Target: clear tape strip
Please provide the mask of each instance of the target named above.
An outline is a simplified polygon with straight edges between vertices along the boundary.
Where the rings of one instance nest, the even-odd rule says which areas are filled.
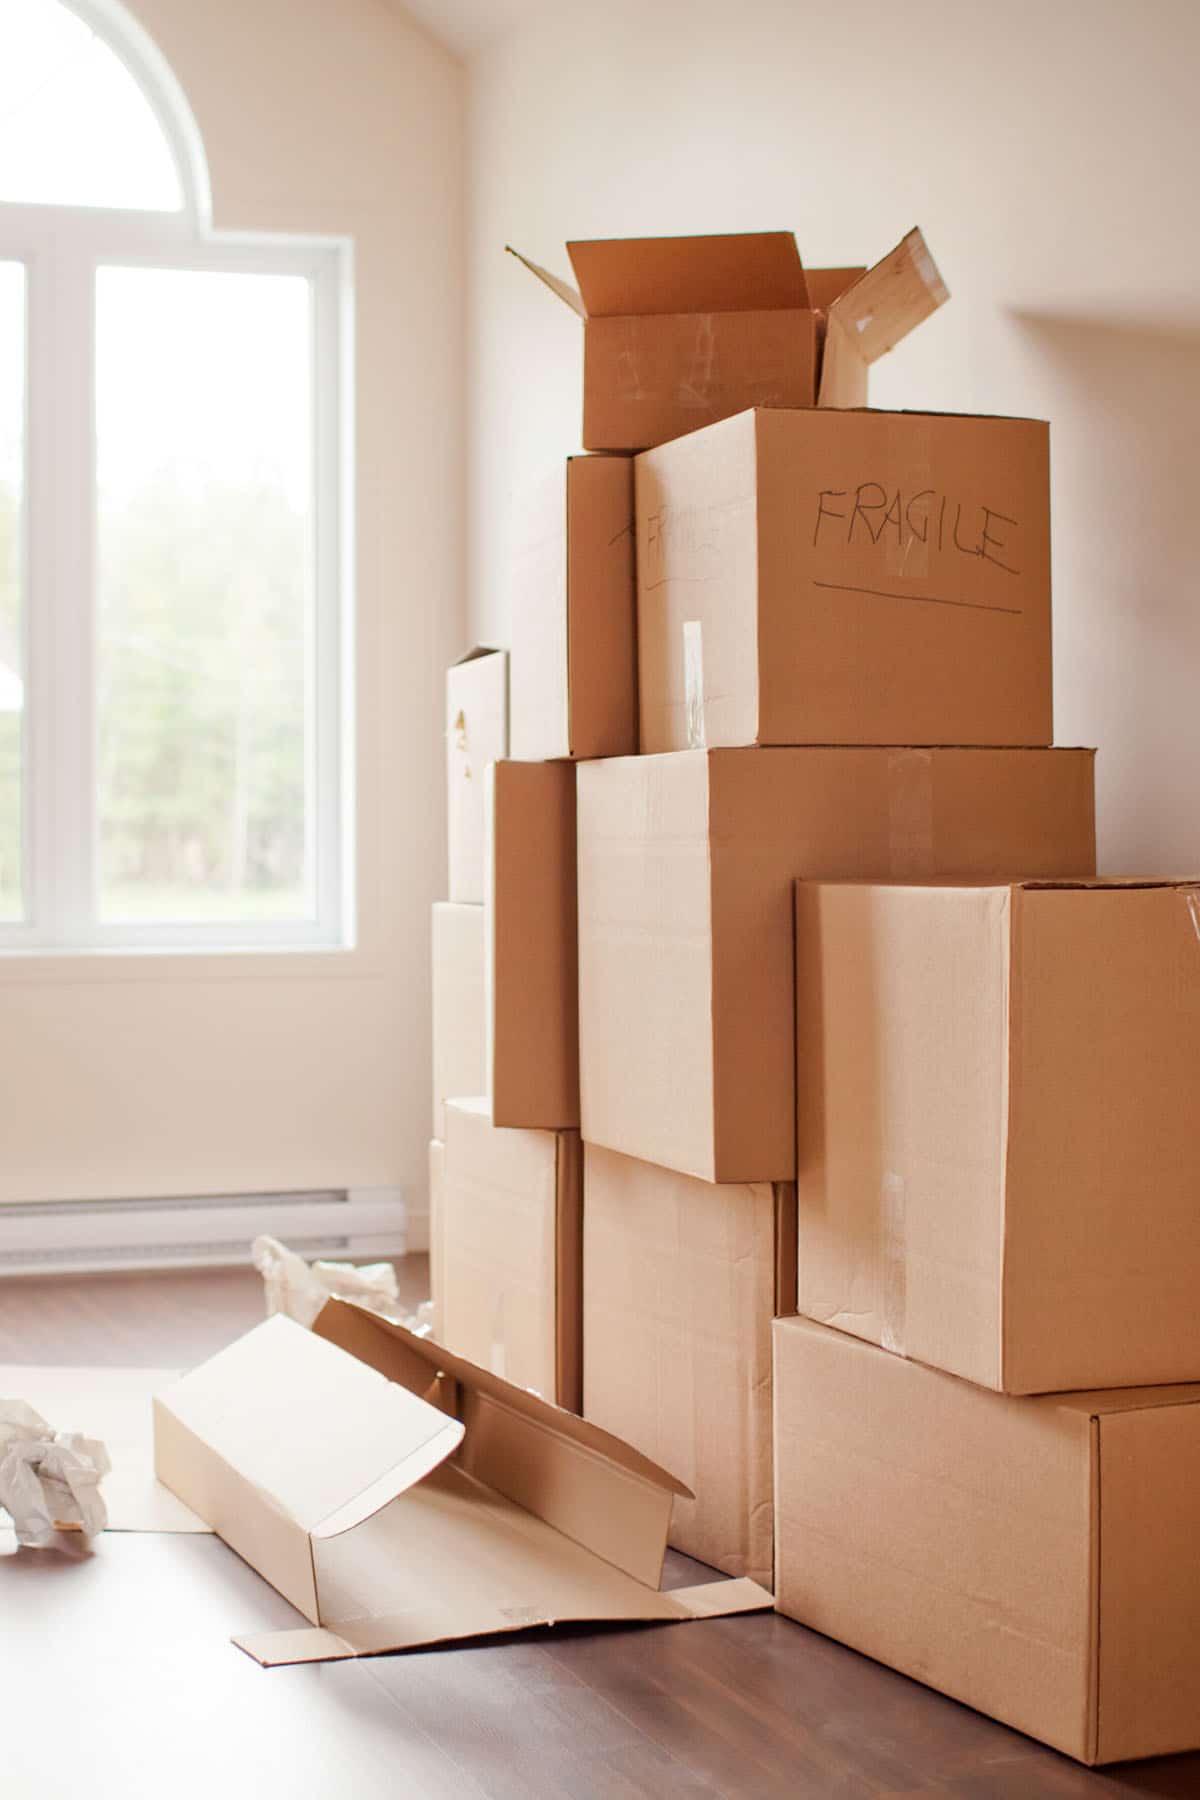
[[[686,620],[682,625],[686,735],[689,749],[702,749],[707,748],[704,703],[703,635],[702,622],[698,620]]]
[[[891,1170],[884,1173],[880,1194],[880,1225],[882,1246],[881,1343],[885,1349],[901,1355],[905,1353],[906,1329],[906,1195],[903,1178]]]
[[[932,758],[929,750],[903,749],[889,753],[887,772],[889,872],[894,879],[931,879],[933,874],[933,827]]]

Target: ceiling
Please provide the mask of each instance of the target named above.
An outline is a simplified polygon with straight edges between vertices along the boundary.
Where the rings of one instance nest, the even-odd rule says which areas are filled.
[[[389,5],[412,18],[433,36],[461,56],[469,56],[510,29],[544,4],[546,0],[388,0]]]

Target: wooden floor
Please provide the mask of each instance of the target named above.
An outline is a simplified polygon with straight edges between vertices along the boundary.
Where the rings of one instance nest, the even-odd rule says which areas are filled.
[[[0,1796],[7,1800],[414,1800],[485,1796],[498,1800],[657,1800],[661,1796],[778,1796],[782,1800],[1080,1800],[1119,1795],[1200,1796],[1200,1756],[1091,1772],[781,1617],[762,1615],[660,1628],[558,1629],[473,1647],[264,1672],[228,1642],[231,1632],[298,1622],[290,1607],[214,1537],[109,1535],[91,1557],[25,1550],[0,1559]],[[224,1272],[0,1282],[0,1362],[184,1366],[209,1354],[262,1315],[258,1276]],[[406,1300],[416,1303],[428,1277],[423,1258],[400,1265]],[[672,1555],[668,1575],[675,1584],[704,1577],[696,1565]]]

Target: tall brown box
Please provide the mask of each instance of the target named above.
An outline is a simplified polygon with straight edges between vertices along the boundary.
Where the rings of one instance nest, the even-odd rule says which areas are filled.
[[[487,776],[485,816],[485,924],[484,929],[485,1079],[492,1120],[498,1126],[553,1129],[579,1126],[576,826],[575,766],[569,762],[503,762],[494,764]]]
[[[632,459],[618,456],[573,456],[522,494],[515,509],[512,574],[511,753],[517,759],[590,758],[637,753],[638,744]]]
[[[796,895],[800,1310],[846,1330],[989,1387],[1020,1393],[1200,1380],[1200,1134],[1195,1081],[1200,1059],[1200,889],[1170,883],[1042,882],[952,888],[799,884]]]
[[[586,1141],[714,1182],[790,1180],[795,1176],[795,1026],[792,887],[795,876],[832,879],[1003,879],[1020,870],[1041,876],[1094,873],[1093,754],[1087,750],[800,748],[697,751],[578,765],[579,905],[579,1025],[582,1133]]]
[[[865,406],[868,367],[943,303],[948,294],[918,229],[872,268],[803,270],[793,234],[782,232],[567,243],[578,290],[520,255],[519,259],[584,321],[584,392],[582,442],[587,450],[635,451],[663,443],[752,406]]]
[[[453,1099],[446,1105],[446,1138],[439,1179],[436,1241],[438,1335],[448,1348],[511,1382],[578,1412],[581,1405],[581,1154],[577,1132],[497,1129],[490,1124],[483,1099]]]
[[[1200,1748],[1200,1558],[1200,1386],[1113,1390],[1021,1398],[1001,1396],[798,1317],[775,1323],[776,1598],[778,1610],[1089,1764]]]
[[[448,792],[448,897],[453,902],[479,904],[483,902],[484,778],[489,763],[508,755],[508,657],[505,651],[478,645],[464,654],[446,673],[446,741]]]
[[[585,1416],[675,1471],[693,1492],[675,1501],[669,1542],[676,1548],[732,1576],[749,1576],[769,1589],[773,1584],[771,1320],[795,1307],[795,1190],[791,1183],[716,1186],[585,1144],[584,1159],[583,1355]]]
[[[1053,742],[1050,565],[1049,430],[1031,419],[810,409],[750,411],[636,458],[640,743],[643,752],[756,744],[932,744],[1045,746]]]

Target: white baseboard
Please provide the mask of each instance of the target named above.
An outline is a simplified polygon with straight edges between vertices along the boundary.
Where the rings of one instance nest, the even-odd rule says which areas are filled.
[[[404,1193],[397,1187],[303,1193],[0,1205],[0,1275],[67,1273],[250,1265],[250,1243],[261,1234],[276,1237],[303,1256],[361,1262],[401,1256],[410,1248]]]

